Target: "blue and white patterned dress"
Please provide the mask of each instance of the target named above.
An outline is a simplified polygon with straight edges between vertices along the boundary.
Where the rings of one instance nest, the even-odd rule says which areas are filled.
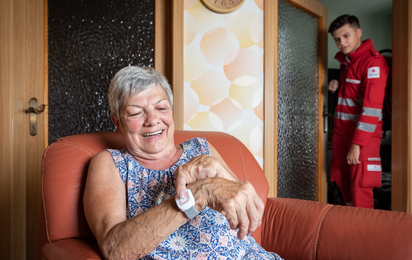
[[[237,239],[237,230],[231,230],[227,219],[220,213],[206,206],[196,217],[180,227],[165,240],[152,252],[141,259],[281,259],[277,254],[266,252],[250,235],[241,240]],[[195,138],[186,141],[181,145],[184,149],[181,157],[176,164],[169,168],[164,170],[151,170],[142,166],[130,155],[126,149],[122,150],[117,150],[107,149],[112,154],[113,159],[123,181],[126,185],[127,191],[127,218],[131,218],[136,215],[146,210],[158,205],[164,200],[174,196],[175,192],[173,181],[174,173],[177,167],[186,163],[194,157],[203,154],[211,154],[207,142],[204,138]]]

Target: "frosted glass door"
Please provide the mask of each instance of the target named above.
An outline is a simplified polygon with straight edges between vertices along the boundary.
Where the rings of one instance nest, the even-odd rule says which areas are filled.
[[[278,19],[278,111],[277,119],[278,143],[278,197],[297,198],[311,200],[317,200],[318,192],[318,157],[319,147],[318,143],[319,135],[318,131],[319,121],[318,109],[319,105],[319,79],[318,32],[319,28],[318,19],[283,0],[279,0]]]

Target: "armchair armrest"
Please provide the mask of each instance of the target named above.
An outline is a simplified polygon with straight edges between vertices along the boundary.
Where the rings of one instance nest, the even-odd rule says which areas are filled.
[[[277,253],[283,258],[291,260],[296,259],[316,259],[316,250],[317,238],[321,224],[321,221],[332,206],[328,204],[302,200],[277,198],[268,198],[265,209],[262,221],[262,247],[269,251]]]
[[[82,239],[65,239],[50,243],[46,243],[41,250],[41,260],[62,260],[85,259],[97,259],[102,260],[103,258],[98,247],[97,243],[90,241]]]
[[[295,199],[275,198],[268,198],[262,223],[262,245],[266,250],[275,252],[284,258],[289,260],[300,259],[412,259],[412,214],[408,213],[349,207],[343,206],[337,206],[325,203]]]

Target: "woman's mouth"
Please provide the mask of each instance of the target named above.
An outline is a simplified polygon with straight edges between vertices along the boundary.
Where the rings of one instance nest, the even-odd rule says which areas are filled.
[[[157,132],[143,134],[143,137],[148,138],[149,138],[162,134],[163,130],[158,130],[160,131],[155,131]]]

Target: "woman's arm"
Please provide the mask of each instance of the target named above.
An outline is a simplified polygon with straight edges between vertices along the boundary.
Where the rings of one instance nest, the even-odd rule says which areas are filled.
[[[105,259],[138,259],[150,253],[165,239],[188,220],[185,214],[179,210],[173,198],[166,200],[159,205],[127,220],[126,215],[126,188],[116,169],[111,156],[109,152],[103,151],[94,157],[91,161],[87,178],[84,196],[84,207],[86,218],[91,229],[96,238],[103,255]]]
[[[256,230],[261,223],[261,219],[263,215],[264,205],[254,188],[249,182],[241,182],[228,166],[215,148],[209,142],[209,148],[212,155],[201,155],[194,158],[185,164],[178,167],[175,173],[175,185],[177,196],[182,197],[186,188],[192,189],[196,202],[210,207],[223,214],[227,219],[232,229],[239,228],[238,237],[240,239]]]

